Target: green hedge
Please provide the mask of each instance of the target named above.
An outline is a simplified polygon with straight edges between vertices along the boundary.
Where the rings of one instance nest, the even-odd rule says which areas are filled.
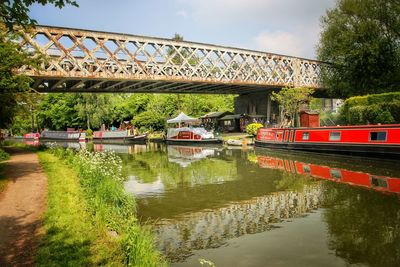
[[[376,124],[380,123],[385,124],[396,123],[400,123],[400,92],[394,92],[392,93],[375,94],[371,95],[352,97],[346,100],[340,111],[341,116],[341,120],[346,124],[354,125],[361,124]]]

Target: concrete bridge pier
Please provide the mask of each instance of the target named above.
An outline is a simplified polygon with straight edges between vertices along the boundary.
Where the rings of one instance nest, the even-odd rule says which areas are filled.
[[[277,103],[271,100],[271,89],[270,91],[260,92],[255,93],[241,94],[234,99],[234,114],[246,114],[252,116],[266,116],[267,120],[272,124],[279,122],[279,108]]]

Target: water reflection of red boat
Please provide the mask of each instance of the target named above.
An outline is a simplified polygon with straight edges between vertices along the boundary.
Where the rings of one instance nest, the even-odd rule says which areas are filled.
[[[306,163],[294,160],[277,158],[266,156],[257,156],[258,165],[263,168],[277,169],[293,173],[304,175],[308,175],[312,177],[353,185],[370,188],[383,192],[400,193],[400,178],[391,177],[375,175],[368,173],[353,171],[345,169],[335,168],[310,163]]]
[[[39,146],[40,143],[39,140],[37,140],[25,139],[24,142],[25,145],[34,146]]]
[[[334,153],[359,153],[366,156],[377,155],[388,157],[400,157],[400,124],[395,125],[375,125],[353,126],[339,126],[327,127],[305,128],[264,128],[259,130],[256,138],[255,145],[261,147],[280,148],[292,150],[303,150]]]

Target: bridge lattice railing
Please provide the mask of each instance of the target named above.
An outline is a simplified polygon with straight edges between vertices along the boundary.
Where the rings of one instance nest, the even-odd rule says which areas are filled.
[[[321,62],[293,57],[198,43],[186,42],[180,42],[172,40],[139,36],[42,26],[37,26],[36,28],[21,33],[20,45],[30,52],[39,51],[48,56],[48,60],[39,71],[24,67],[18,71],[31,76],[42,77],[81,79],[149,80],[158,80],[219,83],[284,87],[285,86],[304,86],[314,88],[320,88],[320,82]]]

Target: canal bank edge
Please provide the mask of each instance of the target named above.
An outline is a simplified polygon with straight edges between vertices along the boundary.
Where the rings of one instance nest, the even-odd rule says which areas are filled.
[[[121,183],[108,177],[97,182],[87,177],[93,177],[97,174],[88,172],[82,169],[84,165],[80,156],[71,150],[56,148],[51,152],[39,152],[40,160],[49,176],[49,208],[46,213],[45,226],[47,230],[38,254],[38,262],[59,264],[72,263],[76,265],[112,265],[145,266],[162,266],[167,264],[153,245],[153,238],[149,231],[140,226],[135,215],[135,209],[129,211],[130,205],[122,205],[119,198],[126,199],[129,204],[134,201],[130,195],[125,194]],[[105,184],[115,191],[106,195],[111,199],[105,199],[106,196],[94,193],[103,191]],[[73,256],[65,259],[65,248],[71,254],[66,256]],[[118,216],[117,212],[123,215],[132,215],[128,218],[124,216]],[[60,253],[53,253],[54,250]]]

